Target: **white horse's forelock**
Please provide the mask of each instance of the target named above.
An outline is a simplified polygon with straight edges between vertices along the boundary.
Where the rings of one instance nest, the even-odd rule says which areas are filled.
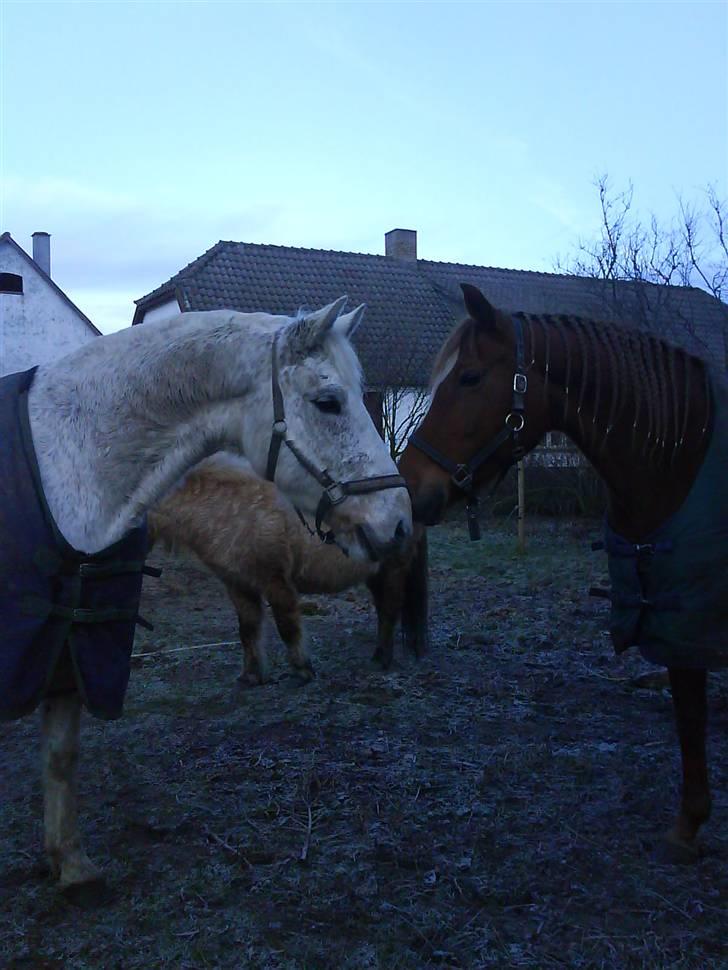
[[[356,389],[361,389],[363,382],[362,368],[358,357],[348,336],[334,329],[330,332],[325,342],[325,349],[331,359],[333,364],[346,386]]]
[[[349,336],[335,323],[325,339],[323,346],[323,352],[327,355],[346,386],[359,390],[363,384],[363,374],[361,364]],[[301,306],[292,318],[294,323],[302,321],[310,314],[311,310]]]

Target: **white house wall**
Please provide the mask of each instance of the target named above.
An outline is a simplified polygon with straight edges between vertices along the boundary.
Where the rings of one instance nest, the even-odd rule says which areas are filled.
[[[86,322],[65,302],[48,282],[12,246],[0,244],[0,271],[22,276],[23,282],[23,294],[0,293],[0,376],[29,368],[34,365],[50,362],[97,338]]]
[[[143,317],[143,323],[147,324],[152,323],[175,316],[180,314],[180,308],[175,298],[159,306],[146,311]]]

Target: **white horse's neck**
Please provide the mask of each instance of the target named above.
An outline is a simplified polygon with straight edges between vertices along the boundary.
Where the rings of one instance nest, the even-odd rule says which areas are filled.
[[[242,412],[261,389],[261,376],[270,373],[271,326],[287,318],[223,312],[184,314],[168,321],[128,329],[96,341],[55,363],[39,368],[28,398],[31,429],[46,498],[59,530],[74,548],[89,553],[99,551],[122,537],[171,488],[191,465],[217,450],[244,451]],[[244,350],[241,354],[241,330],[245,331]]]

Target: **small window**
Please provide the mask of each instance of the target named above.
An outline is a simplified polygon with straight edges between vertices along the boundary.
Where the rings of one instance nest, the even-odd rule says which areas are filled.
[[[0,272],[0,293],[4,293],[23,294],[23,280],[21,276],[16,274]]]

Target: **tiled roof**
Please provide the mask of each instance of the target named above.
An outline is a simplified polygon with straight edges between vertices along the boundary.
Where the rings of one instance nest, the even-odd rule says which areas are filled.
[[[664,287],[627,282],[616,284],[616,300],[610,283],[579,277],[354,253],[221,241],[165,283],[138,301],[134,322],[141,322],[144,312],[176,296],[182,310],[229,309],[290,314],[300,307],[319,307],[347,293],[350,308],[365,302],[369,310],[355,340],[369,386],[426,383],[438,348],[464,311],[458,285],[464,281],[477,285],[494,305],[508,311],[575,314],[600,319],[631,319],[659,330],[725,369],[726,350],[724,334],[728,323],[728,307],[696,288]]]

